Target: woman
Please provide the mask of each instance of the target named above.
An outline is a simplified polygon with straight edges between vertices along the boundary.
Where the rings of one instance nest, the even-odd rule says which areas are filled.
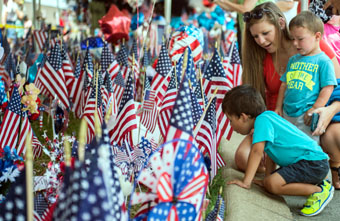
[[[316,129],[313,133],[313,135],[321,135],[321,143],[324,151],[329,155],[330,159],[329,161],[331,170],[332,178],[333,185],[335,189],[340,189],[340,138],[339,134],[340,128],[340,86],[334,89],[333,93],[328,103],[328,106],[316,109],[314,112],[319,114],[319,119],[318,124]],[[340,85],[340,79],[338,79],[338,85]]]
[[[246,23],[242,49],[243,83],[250,84],[260,91],[262,95],[265,99],[268,110],[275,110],[278,92],[281,84],[280,77],[285,72],[288,61],[291,56],[298,53],[289,34],[285,18],[283,14],[274,3],[268,2],[257,6],[250,12],[244,14],[244,19]],[[251,136],[248,135],[241,143],[235,154],[235,162],[239,169],[244,171],[246,167],[252,140]],[[331,58],[338,78],[340,77],[340,67],[334,53],[324,41],[321,41],[320,46],[323,51]],[[259,167],[259,171],[264,171],[264,166]]]
[[[238,39],[238,42],[241,48],[242,42],[242,38],[244,30],[244,25],[243,16],[242,14],[253,9],[255,6],[269,1],[275,1],[273,0],[215,0],[214,3],[218,5],[223,9],[227,11],[235,11],[237,12],[238,26],[238,32],[242,34],[237,35]]]

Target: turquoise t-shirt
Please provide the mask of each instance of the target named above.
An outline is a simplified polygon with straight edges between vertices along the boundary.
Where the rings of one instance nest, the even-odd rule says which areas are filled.
[[[272,111],[265,111],[256,118],[254,128],[253,140],[253,144],[261,142],[266,141],[264,150],[267,154],[274,162],[280,166],[287,166],[295,163],[301,160],[318,160],[329,159],[327,154],[323,152],[323,151],[319,145],[307,135],[292,124],[274,112]]]
[[[333,63],[325,53],[323,52],[312,56],[302,56],[299,54],[292,56],[288,61],[286,73],[283,74],[280,80],[287,83],[287,87],[284,98],[283,105],[283,109],[287,114],[288,116],[295,117],[302,115],[309,109],[311,108],[317,99],[322,88],[329,85],[337,85]]]

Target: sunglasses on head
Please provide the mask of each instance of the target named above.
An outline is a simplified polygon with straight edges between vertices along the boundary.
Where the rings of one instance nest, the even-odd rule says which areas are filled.
[[[264,13],[269,12],[271,12],[267,9],[265,9],[261,8],[250,12],[245,12],[243,15],[243,19],[245,23],[246,21],[246,23],[250,21],[250,20],[254,18],[255,19],[261,19],[263,17]]]

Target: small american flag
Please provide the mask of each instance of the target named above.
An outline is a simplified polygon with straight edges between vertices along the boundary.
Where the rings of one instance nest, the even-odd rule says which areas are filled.
[[[0,65],[0,76],[2,81],[8,86],[12,85],[11,84],[11,79],[4,65]]]
[[[171,115],[169,126],[167,129],[165,141],[169,141],[173,139],[182,139],[186,140],[193,141],[193,119],[192,114],[190,89],[188,81],[185,73],[183,79],[178,92]]]
[[[173,72],[171,78],[170,82],[167,89],[164,100],[163,100],[161,108],[159,113],[158,122],[160,133],[163,137],[164,138],[166,137],[166,133],[174,104],[177,96],[177,86],[175,72]]]
[[[67,92],[64,73],[63,74],[62,65],[61,54],[59,44],[56,44],[51,51],[50,55],[46,61],[40,72],[37,75],[34,83],[39,89],[47,95],[54,98],[56,95],[61,102],[62,105],[66,110],[69,106],[68,94]]]
[[[122,145],[124,139],[126,138],[131,146],[133,146],[132,131],[133,130],[137,128],[136,115],[133,93],[134,93],[133,82],[131,74],[130,76],[129,74],[126,87],[123,93],[122,99],[119,105],[117,118],[112,128],[112,130],[110,130],[110,139],[112,144],[114,140],[115,141],[120,145]]]
[[[48,33],[46,31],[40,30],[34,30],[33,33],[34,39],[35,39],[38,46],[39,52],[43,52],[46,40],[48,37]]]
[[[62,61],[62,69],[64,73],[65,77],[65,81],[68,91],[70,91],[75,77],[74,76],[73,70],[73,66],[70,58],[65,48],[67,46],[64,44],[61,51]]]
[[[219,56],[216,48],[213,56],[204,74],[202,79],[204,91],[208,98],[212,97],[214,90],[218,88],[216,96],[217,121],[219,126],[217,128],[217,147],[222,137],[226,137],[229,139],[231,135],[232,131],[230,125],[230,123],[226,116],[222,111],[221,104],[224,97],[225,93],[231,89],[229,86],[228,81]]]
[[[144,98],[143,103],[143,110],[147,111],[151,111],[153,110],[153,106],[155,106],[155,91],[149,90],[145,90]]]
[[[0,147],[2,150],[5,146],[9,146],[12,149],[16,147],[18,139],[19,127],[20,123],[21,111],[21,99],[17,87],[14,87],[8,108],[5,113],[0,129]]]
[[[194,92],[190,90],[191,100],[191,108],[192,110],[193,124],[195,128],[200,119],[203,113],[202,107],[201,106],[198,102],[197,98]]]
[[[201,82],[200,81],[197,83],[197,87],[196,87],[194,92],[198,102],[200,105],[203,111],[205,109],[205,105],[203,104],[208,104],[208,100],[205,94],[202,90]]]
[[[204,119],[198,131],[196,138],[197,143],[200,148],[200,150],[203,154],[204,155],[208,153],[211,161],[211,180],[216,175],[217,171],[217,157],[216,134],[216,129],[217,125],[216,116],[216,96],[212,101],[204,117]]]
[[[22,121],[20,129],[20,133],[18,147],[17,151],[18,155],[24,154],[25,156],[26,146],[26,137],[29,136],[31,141],[33,140],[33,133],[30,122],[29,121],[26,113],[22,113]]]
[[[122,45],[120,50],[119,51],[117,55],[117,62],[122,66],[126,66],[126,68],[129,64],[128,63],[128,54],[127,49],[125,45]]]
[[[218,195],[214,209],[207,215],[206,221],[223,221],[224,219],[225,207],[225,203],[221,195]]]
[[[144,109],[141,115],[141,118],[140,123],[145,126],[146,129],[153,133],[156,127],[158,114],[158,109],[156,105],[153,105],[152,110],[150,111],[145,111]]]
[[[115,96],[117,104],[118,105],[119,105],[122,98],[123,93],[125,89],[125,84],[124,79],[120,71],[119,71],[116,77],[113,82],[113,92]]]
[[[81,118],[82,112],[82,106],[83,102],[82,100],[84,95],[83,94],[83,86],[84,82],[83,80],[84,72],[81,71],[80,59],[79,55],[78,57],[75,69],[74,74],[75,79],[74,79],[70,93],[70,97],[72,98],[73,107],[72,105],[73,111],[75,113],[76,117]]]
[[[83,117],[86,121],[88,126],[87,132],[87,136],[86,136],[88,145],[91,142],[95,135],[95,119],[94,115],[96,110],[96,88],[94,84],[92,84],[92,86],[89,91],[90,95],[89,99],[87,101],[83,115]],[[99,117],[100,119],[102,115],[101,112],[101,103],[99,99],[97,101],[97,113]],[[100,95],[98,90],[97,92],[98,94],[98,99]]]
[[[22,172],[21,170],[19,177],[17,177],[14,183],[12,183],[9,190],[5,200],[1,203],[2,205],[0,208],[0,219],[3,220],[27,220],[27,209],[26,190],[27,192],[26,183],[26,173],[25,168]]]
[[[102,72],[107,71],[108,71],[109,75],[110,75],[111,81],[113,81],[117,75],[120,69],[120,67],[117,61],[115,60],[113,55],[108,46],[106,43],[102,51],[101,58],[101,66]]]
[[[89,80],[91,80],[93,76],[94,70],[93,61],[91,60],[93,60],[90,52],[88,48],[86,51],[86,52],[83,64],[82,71],[85,71],[86,70],[86,66],[89,71],[90,72],[87,72]]]
[[[224,66],[229,85],[230,89],[231,88],[241,85],[242,73],[242,68],[238,50],[234,42],[234,45],[231,47],[229,52],[228,53],[229,56],[225,57],[224,60]]]
[[[166,93],[168,85],[170,81],[170,74],[169,74],[172,67],[170,58],[165,43],[163,43],[161,49],[159,57],[156,68],[156,74],[153,79],[151,85],[151,89],[155,91],[156,91],[156,100],[157,106],[160,106]]]

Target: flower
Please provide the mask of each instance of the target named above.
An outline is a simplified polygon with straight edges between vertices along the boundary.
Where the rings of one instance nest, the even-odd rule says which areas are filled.
[[[14,182],[16,177],[18,177],[20,173],[18,169],[14,166],[12,166],[7,168],[2,172],[2,176],[0,178],[0,182],[7,182],[9,180],[10,182]]]

